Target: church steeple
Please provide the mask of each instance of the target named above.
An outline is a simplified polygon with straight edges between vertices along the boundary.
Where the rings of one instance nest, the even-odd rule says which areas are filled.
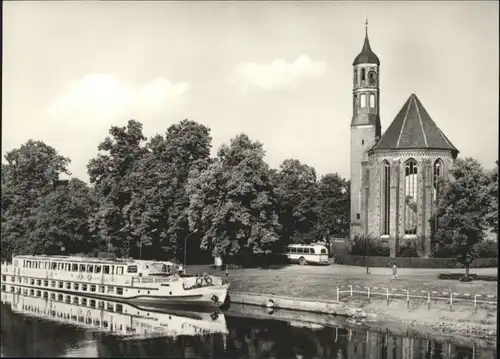
[[[376,143],[381,134],[381,127],[379,113],[379,69],[380,61],[370,47],[366,21],[365,38],[362,50],[356,57],[353,63],[353,114],[351,124],[350,158],[351,198],[351,232],[362,234],[366,232],[367,206],[366,182],[365,177],[368,161],[367,151]]]
[[[370,46],[370,44],[368,36],[368,20],[366,20],[365,25],[365,38],[362,50],[356,57],[353,62],[353,66],[360,64],[373,64],[380,65],[380,62],[378,57],[372,50]]]

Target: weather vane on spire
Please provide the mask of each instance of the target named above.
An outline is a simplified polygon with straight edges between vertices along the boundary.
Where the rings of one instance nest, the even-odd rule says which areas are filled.
[[[365,23],[365,30],[367,36],[368,21],[368,18],[366,18]]]

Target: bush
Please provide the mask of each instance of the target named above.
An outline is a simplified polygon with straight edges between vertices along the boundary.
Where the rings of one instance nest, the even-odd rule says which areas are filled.
[[[391,267],[393,262],[395,262],[399,268],[464,268],[463,264],[459,263],[456,258],[422,258],[400,257],[394,258],[378,256],[371,257],[368,257],[368,263],[370,267]],[[335,263],[356,266],[366,266],[366,256],[342,255],[335,255]],[[498,258],[479,258],[470,263],[470,268],[496,267],[498,264]]]
[[[483,240],[485,241],[480,242],[475,245],[476,253],[477,258],[494,258],[498,257],[498,242],[496,241],[489,241]]]
[[[419,257],[419,255],[416,248],[413,246],[406,246],[401,248],[400,248],[398,253],[397,256],[398,257]]]
[[[360,235],[356,235],[353,237],[348,239],[347,242],[349,249],[350,255],[365,256],[366,254],[366,244],[368,241],[368,256],[378,256],[385,257],[390,255],[390,249],[383,245],[380,240],[375,239],[370,236]]]

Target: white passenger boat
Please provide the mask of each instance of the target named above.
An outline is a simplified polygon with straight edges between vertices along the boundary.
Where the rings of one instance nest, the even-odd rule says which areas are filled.
[[[65,294],[51,290],[30,288],[8,284],[2,284],[1,304],[8,304],[13,312],[26,316],[72,325],[96,332],[104,332],[127,339],[139,339],[157,337],[195,336],[205,334],[228,333],[224,315],[217,310],[209,312],[198,312],[158,310],[154,311],[130,304],[109,300],[99,299],[73,294]]]
[[[190,305],[220,307],[226,302],[229,285],[222,277],[207,275],[180,275],[170,268],[171,262],[165,262],[125,259],[109,259],[68,256],[35,256],[23,255],[13,257],[12,264],[2,263],[1,269],[2,282],[17,285],[28,288],[53,290],[64,293],[80,294],[93,297],[114,299],[139,304],[156,305]]]

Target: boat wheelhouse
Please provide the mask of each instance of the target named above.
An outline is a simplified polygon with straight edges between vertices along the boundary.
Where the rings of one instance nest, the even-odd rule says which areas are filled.
[[[226,299],[229,285],[221,277],[204,275],[179,276],[170,262],[146,261],[139,261],[131,259],[106,259],[71,256],[41,256],[22,255],[13,257],[12,264],[2,263],[1,269],[2,281],[11,284],[15,284],[29,288],[41,288],[70,293],[78,293],[89,296],[112,298],[137,303],[182,305],[193,304],[219,307],[223,305]]]

